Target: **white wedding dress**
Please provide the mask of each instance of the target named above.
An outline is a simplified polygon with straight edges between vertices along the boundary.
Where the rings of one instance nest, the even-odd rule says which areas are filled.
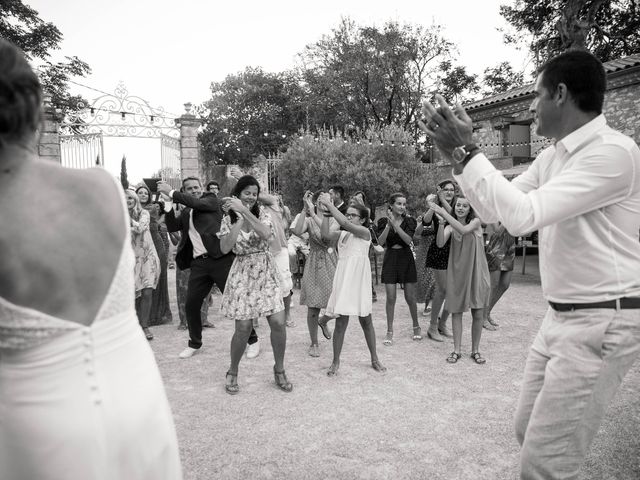
[[[180,480],[182,476],[175,429],[170,409],[153,353],[138,323],[134,302],[134,257],[128,231],[116,271],[107,295],[94,321],[87,327],[31,309],[16,305],[0,297],[0,479],[5,480],[138,480]]]

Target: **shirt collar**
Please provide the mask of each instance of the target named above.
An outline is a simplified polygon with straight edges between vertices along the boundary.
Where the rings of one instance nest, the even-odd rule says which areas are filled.
[[[597,131],[606,126],[606,120],[603,114],[601,114],[596,117],[571,133],[556,143],[556,146],[560,145],[570,154],[574,152],[579,147],[593,136]]]

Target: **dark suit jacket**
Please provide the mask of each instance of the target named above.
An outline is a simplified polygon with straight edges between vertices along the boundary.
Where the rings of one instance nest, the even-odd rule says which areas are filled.
[[[201,236],[204,246],[211,257],[218,258],[224,256],[220,249],[220,242],[216,234],[220,229],[223,214],[219,200],[213,193],[204,193],[200,199],[174,190],[173,201],[186,206],[177,218],[173,209],[166,213],[165,220],[169,232],[181,231],[181,239],[177,249],[176,258],[176,265],[182,270],[190,268],[193,257],[193,246],[189,236],[189,225],[190,213],[193,209],[193,221],[195,229]]]

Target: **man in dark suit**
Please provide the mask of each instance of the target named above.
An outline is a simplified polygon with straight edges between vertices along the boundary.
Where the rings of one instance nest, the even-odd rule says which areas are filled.
[[[194,355],[202,345],[202,325],[200,315],[200,307],[215,283],[222,293],[234,258],[233,253],[222,254],[218,238],[215,234],[219,231],[223,215],[221,202],[216,195],[207,192],[203,194],[200,180],[195,177],[188,177],[183,180],[184,193],[175,190],[166,182],[158,182],[158,191],[168,199],[165,203],[165,221],[169,232],[181,231],[181,240],[177,250],[176,263],[179,269],[191,269],[187,291],[186,312],[189,335],[188,347],[179,354],[179,358],[188,358]],[[172,201],[186,206],[177,218],[172,207]]]

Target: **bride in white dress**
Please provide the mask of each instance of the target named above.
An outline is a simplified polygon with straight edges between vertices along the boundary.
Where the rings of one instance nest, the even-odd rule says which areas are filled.
[[[102,169],[73,170],[39,159],[35,151],[37,129],[41,118],[41,92],[39,82],[20,51],[0,38],[0,258],[0,476],[3,480],[182,479],[176,435],[171,413],[154,356],[138,324],[134,306],[133,253],[130,242],[129,222],[120,185]]]

